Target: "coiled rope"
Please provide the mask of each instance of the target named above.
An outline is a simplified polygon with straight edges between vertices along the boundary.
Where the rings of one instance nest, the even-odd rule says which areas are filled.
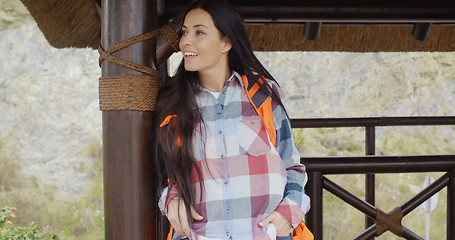
[[[138,75],[131,75],[103,77],[99,77],[99,107],[101,111],[115,111],[124,110],[147,111],[154,111],[156,100],[161,82],[159,80],[159,71],[147,66],[141,65],[115,56],[114,53],[120,50],[131,46],[137,43],[154,38],[160,35],[167,40],[175,52],[179,51],[179,38],[176,32],[168,25],[165,25],[160,28],[129,39],[112,46],[106,50],[100,45],[98,51],[100,55],[99,62],[99,66],[105,60],[142,73],[147,74],[142,76]]]

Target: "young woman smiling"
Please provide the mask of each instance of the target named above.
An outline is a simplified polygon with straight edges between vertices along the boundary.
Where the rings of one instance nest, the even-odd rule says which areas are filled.
[[[295,147],[287,114],[281,99],[283,95],[275,80],[254,55],[244,28],[243,20],[233,6],[225,1],[208,0],[193,3],[186,11],[181,30],[180,48],[184,56],[175,76],[168,81],[160,91],[156,111],[159,126],[157,126],[156,163],[163,187],[160,200],[160,208],[174,228],[172,239],[282,239],[291,239],[292,228],[300,223],[309,209],[310,199],[302,192],[308,178],[304,166],[300,164],[300,157]],[[276,132],[270,133],[253,105],[245,87],[246,80],[256,83],[265,80],[266,84],[257,84],[271,103],[271,116]]]

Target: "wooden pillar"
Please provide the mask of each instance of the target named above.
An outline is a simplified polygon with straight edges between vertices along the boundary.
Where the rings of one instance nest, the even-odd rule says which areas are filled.
[[[158,214],[156,200],[156,182],[153,176],[153,170],[151,146],[151,137],[153,133],[152,124],[152,112],[146,112],[126,110],[122,111],[104,111],[102,115],[103,127],[104,181],[105,239],[113,240],[138,239],[158,239]],[[107,49],[111,46],[127,39],[155,29],[157,25],[157,8],[156,0],[106,0],[102,2],[101,30],[101,40],[103,48]],[[115,53],[119,57],[146,66],[153,66],[153,54],[155,50],[154,41],[139,43]],[[128,75],[142,75],[142,74],[107,61],[102,63],[102,77]]]

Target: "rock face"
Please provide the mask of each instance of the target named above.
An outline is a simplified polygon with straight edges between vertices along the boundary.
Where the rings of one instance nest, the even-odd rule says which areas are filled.
[[[87,49],[66,49],[60,50],[50,47],[33,21],[29,20],[18,28],[5,29],[1,31],[0,46],[0,116],[1,120],[0,131],[0,138],[8,138],[8,143],[15,151],[25,172],[31,175],[35,175],[46,184],[56,184],[64,191],[71,194],[80,193],[83,189],[84,172],[79,171],[89,159],[89,145],[101,141],[101,113],[98,109],[98,79],[100,72],[97,61],[98,55],[95,51]]]
[[[33,21],[29,19],[19,26],[0,30],[0,139],[8,139],[8,146],[15,149],[18,158],[26,174],[35,175],[45,184],[56,184],[66,193],[77,194],[83,191],[84,172],[80,170],[89,159],[88,153],[90,144],[101,142],[101,114],[98,108],[98,78],[100,74],[97,52],[90,49],[66,49],[58,50],[50,47]],[[258,57],[279,82],[285,93],[287,106],[292,117],[345,117],[455,115],[455,53],[338,53],[292,52],[290,53],[257,53]]]
[[[292,117],[360,117],[383,116],[422,116],[455,115],[455,53],[337,53],[293,52],[284,54],[276,53],[258,53],[259,59],[264,59],[264,63],[280,84],[287,96],[287,104]]]
[[[32,18],[29,13],[25,6],[19,1],[17,0],[0,0],[0,30],[5,29],[11,28],[15,28],[21,26],[24,22],[32,19]]]

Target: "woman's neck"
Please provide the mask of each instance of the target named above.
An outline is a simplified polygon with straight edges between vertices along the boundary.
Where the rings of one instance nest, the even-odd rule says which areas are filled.
[[[227,67],[225,71],[218,72],[212,71],[214,72],[199,72],[199,78],[202,86],[212,92],[221,92],[227,81],[230,77],[231,75],[231,71]]]

